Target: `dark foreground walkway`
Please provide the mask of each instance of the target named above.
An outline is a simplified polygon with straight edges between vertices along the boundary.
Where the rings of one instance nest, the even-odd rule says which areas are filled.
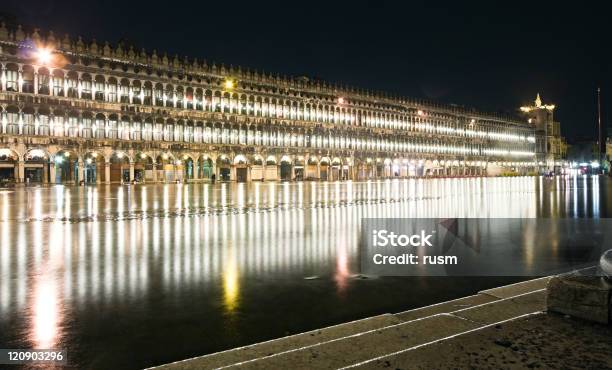
[[[553,369],[612,369],[612,327],[587,322],[554,314],[541,313],[521,318],[454,337],[429,345],[417,348],[386,358],[368,362],[355,367],[359,369],[524,369],[528,368]]]

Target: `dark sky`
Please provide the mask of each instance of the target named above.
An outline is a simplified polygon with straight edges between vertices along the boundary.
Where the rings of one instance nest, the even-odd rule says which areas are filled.
[[[573,2],[571,7],[557,2],[509,2],[502,6],[496,1],[466,4],[462,1],[442,2],[361,1],[341,2],[290,1],[280,2],[219,0],[215,1],[104,1],[96,2],[3,0],[0,11],[14,15],[24,23],[62,34],[67,33],[114,43],[123,37],[144,48],[191,56],[283,74],[315,76],[328,80],[415,97],[422,97],[494,111],[512,111],[522,104],[531,103],[539,91],[545,103],[557,104],[556,116],[569,140],[596,135],[596,86],[601,85],[605,118],[612,95],[611,44],[612,33],[604,6]]]

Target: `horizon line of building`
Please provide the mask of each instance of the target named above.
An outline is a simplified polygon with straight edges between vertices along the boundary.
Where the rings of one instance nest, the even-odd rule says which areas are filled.
[[[344,89],[317,81],[275,78],[247,70],[186,63],[124,49],[70,40],[67,36],[59,42],[51,33],[43,39],[37,30],[27,35],[20,27],[10,32],[2,22],[0,26],[0,44],[2,125],[0,155],[0,177],[13,177],[16,181],[55,182],[171,181],[210,178],[213,174],[219,179],[236,181],[315,179],[328,180],[418,176],[481,175],[538,172],[551,167],[549,136],[545,126],[536,122],[538,110],[524,111],[525,121],[439,104],[421,104],[408,99],[374,96],[357,89]],[[559,165],[553,157],[552,166]]]

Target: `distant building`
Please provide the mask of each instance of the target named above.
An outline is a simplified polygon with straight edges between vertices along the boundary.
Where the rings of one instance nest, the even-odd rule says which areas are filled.
[[[223,65],[140,50],[120,44],[86,42],[80,38],[56,37],[51,31],[42,36],[38,30],[4,26],[0,21],[0,181],[63,183],[83,182],[88,183],[132,181],[147,182],[200,181],[212,179],[239,181],[264,180],[363,180],[375,178],[496,175],[507,173],[529,173],[541,170],[535,149],[536,143],[553,139],[537,138],[536,129],[522,118],[505,116],[348,87],[317,80],[283,77],[246,68]]]
[[[547,170],[557,170],[561,168],[566,161],[568,146],[565,138],[561,136],[560,123],[554,120],[554,114],[555,105],[544,105],[538,93],[533,106],[524,106],[520,108],[521,112],[525,115],[529,123],[534,124],[536,131],[536,154],[539,161],[544,163]]]

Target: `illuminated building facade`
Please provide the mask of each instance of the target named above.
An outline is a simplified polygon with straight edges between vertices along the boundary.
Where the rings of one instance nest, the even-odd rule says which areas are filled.
[[[565,138],[561,136],[560,123],[554,120],[554,114],[555,105],[544,105],[538,93],[533,106],[524,106],[520,108],[529,123],[535,126],[537,141],[536,149],[537,160],[542,163],[543,168],[558,171],[566,165],[567,153],[567,144]]]
[[[36,29],[28,33],[19,26],[12,27],[0,26],[1,108],[0,178],[9,178],[19,182],[45,182],[196,181],[215,177],[220,180],[356,180],[392,177],[495,175],[504,172],[525,173],[537,170],[535,127],[520,119],[478,112],[473,110],[404,98],[307,79],[281,77],[238,67],[230,67],[140,50],[120,44],[113,46],[64,37],[58,39],[51,31],[43,38]]]

